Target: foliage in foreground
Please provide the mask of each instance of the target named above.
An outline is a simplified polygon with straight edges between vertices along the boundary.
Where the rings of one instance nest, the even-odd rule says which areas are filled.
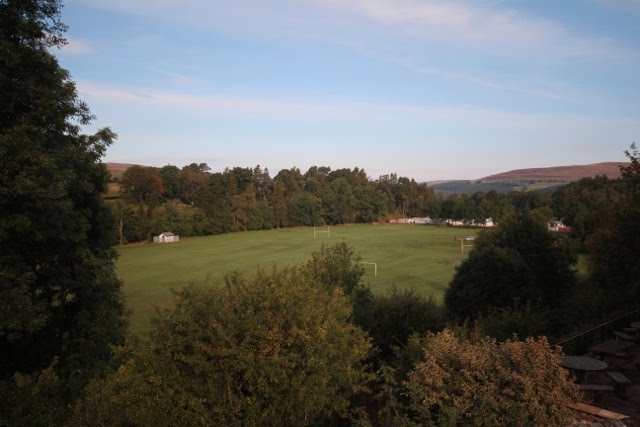
[[[528,338],[524,341],[510,340],[499,343],[493,339],[485,338],[476,343],[464,338],[460,338],[448,329],[438,334],[428,334],[424,346],[424,360],[410,373],[407,385],[412,409],[417,414],[416,418],[422,425],[441,426],[458,426],[499,425],[522,426],[567,425],[572,421],[573,415],[567,405],[579,399],[579,391],[567,371],[560,367],[559,363],[562,356],[559,350],[550,349],[546,338]]]
[[[63,34],[66,28],[60,21],[61,3],[57,0],[1,0],[0,5],[0,224],[0,413],[0,425],[50,425],[60,423],[70,402],[80,396],[86,383],[104,370],[112,354],[111,346],[123,342],[126,326],[119,282],[114,271],[115,254],[111,247],[114,224],[102,196],[108,185],[108,172],[100,160],[116,135],[108,129],[102,129],[94,135],[82,135],[80,126],[89,124],[92,118],[88,107],[78,99],[76,88],[67,71],[61,67],[50,51],[65,44]]]
[[[88,390],[88,397],[75,411],[74,425],[144,426],[149,425],[262,425],[312,425],[335,416],[346,416],[350,395],[362,390],[367,378],[363,363],[370,346],[363,331],[350,323],[351,305],[340,289],[328,289],[292,270],[269,273],[262,271],[250,279],[237,275],[229,276],[225,287],[190,286],[176,293],[176,308],[158,313],[153,323],[150,342],[135,346],[115,375],[92,384]]]

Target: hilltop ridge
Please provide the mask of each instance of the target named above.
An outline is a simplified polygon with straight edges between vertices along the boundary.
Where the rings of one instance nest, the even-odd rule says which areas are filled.
[[[519,180],[557,180],[572,181],[587,177],[603,176],[607,175],[611,179],[620,177],[620,167],[628,165],[630,163],[618,162],[603,162],[594,164],[561,166],[538,168],[517,169],[484,177],[476,180],[480,182],[489,182]]]

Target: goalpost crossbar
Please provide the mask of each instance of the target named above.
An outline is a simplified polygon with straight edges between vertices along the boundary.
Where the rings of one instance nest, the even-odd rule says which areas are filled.
[[[375,266],[374,267],[374,276],[377,277],[377,263],[371,262],[360,261],[359,263],[362,264],[366,264]]]
[[[316,230],[316,228],[314,225],[314,239],[315,239],[317,234],[324,233],[326,233],[330,238],[330,230],[329,226],[327,226],[327,230]]]

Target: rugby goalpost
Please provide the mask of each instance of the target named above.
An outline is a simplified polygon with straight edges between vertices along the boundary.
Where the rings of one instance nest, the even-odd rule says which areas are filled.
[[[462,237],[454,236],[454,240],[459,241],[460,241],[461,245],[461,254],[465,253],[464,252],[464,248],[467,247],[473,247],[473,243],[476,237],[472,236]]]
[[[374,267],[374,276],[377,277],[377,263],[371,262],[360,261],[359,263],[362,264],[366,264],[375,266]]]
[[[314,225],[314,239],[316,239],[316,235],[318,234],[322,234],[323,233],[327,234],[330,239],[330,229],[328,225],[326,230],[316,230],[316,228]]]

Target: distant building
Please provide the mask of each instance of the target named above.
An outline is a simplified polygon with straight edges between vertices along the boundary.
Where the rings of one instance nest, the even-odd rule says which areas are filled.
[[[495,224],[492,218],[488,218],[483,222],[485,223],[478,223],[478,226],[481,227],[485,227],[490,228],[495,226]]]
[[[175,235],[174,233],[170,232],[164,232],[155,237],[154,235],[153,239],[154,243],[167,243],[178,242],[179,240],[179,235]]]
[[[408,223],[413,224],[428,224],[432,223],[432,219],[429,217],[413,217],[415,218],[410,218],[408,219]]]
[[[571,231],[571,227],[564,225],[563,221],[561,220],[552,220],[548,222],[548,229],[553,232],[564,233],[570,233]]]
[[[412,218],[393,218],[389,219],[389,223],[394,224],[431,224],[433,220],[429,217],[414,217]]]

